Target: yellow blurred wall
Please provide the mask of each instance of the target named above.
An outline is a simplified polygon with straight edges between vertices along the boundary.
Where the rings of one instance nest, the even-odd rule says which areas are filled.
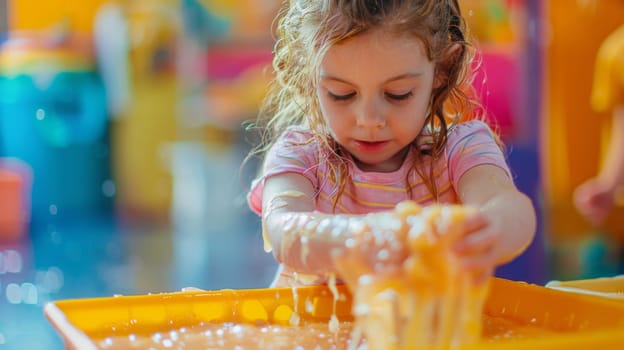
[[[550,0],[543,3],[544,78],[541,147],[543,178],[545,191],[544,196],[546,232],[554,240],[582,236],[592,229],[576,211],[572,201],[572,193],[578,185],[598,172],[601,154],[603,153],[610,119],[610,115],[597,113],[590,108],[590,95],[595,57],[599,46],[608,34],[624,21],[624,0],[594,0],[584,1]],[[608,230],[619,234],[623,234],[624,222],[623,211],[618,211],[609,218]]]
[[[78,32],[90,32],[92,28],[95,14],[99,6],[108,0],[8,0],[9,17],[9,30],[33,30],[48,29],[56,25],[65,20],[68,21],[71,29]]]
[[[111,122],[111,141],[117,190],[117,206],[121,214],[131,217],[168,220],[168,213],[171,205],[172,185],[172,177],[166,154],[167,147],[175,141],[177,128],[177,111],[179,94],[177,73],[175,69],[176,43],[180,35],[176,21],[177,15],[178,3],[171,0],[132,0],[123,2],[128,22],[128,30],[130,38],[129,59],[130,72],[131,100],[124,113]],[[164,52],[167,58],[159,65],[155,64],[157,55]]]

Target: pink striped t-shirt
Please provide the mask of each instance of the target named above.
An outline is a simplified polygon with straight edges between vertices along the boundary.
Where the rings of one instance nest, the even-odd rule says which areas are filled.
[[[285,173],[296,173],[305,176],[312,184],[316,193],[316,210],[320,212],[333,213],[333,199],[337,189],[327,176],[328,167],[324,160],[330,159],[330,150],[320,149],[320,144],[313,142],[307,142],[312,136],[310,132],[296,125],[287,129],[268,152],[264,162],[262,175],[253,181],[248,196],[249,207],[257,214],[261,214],[263,186],[265,180],[272,176]],[[352,180],[347,182],[336,206],[335,213],[360,214],[392,209],[399,202],[409,199],[424,205],[431,204],[435,201],[422,179],[413,168],[414,153],[419,151],[413,148],[399,169],[393,172],[366,172],[359,169],[352,160],[347,163]],[[434,166],[435,182],[439,193],[438,203],[457,204],[459,200],[455,190],[462,175],[473,167],[484,164],[489,164],[500,167],[511,177],[505,157],[494,136],[487,124],[476,120],[459,124],[452,128],[448,135],[447,142],[443,156],[439,158]],[[407,177],[411,186],[411,191],[407,190],[406,181]]]

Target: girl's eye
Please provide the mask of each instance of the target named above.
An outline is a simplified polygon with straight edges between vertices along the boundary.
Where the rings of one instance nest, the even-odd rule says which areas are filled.
[[[337,101],[344,101],[349,99],[353,97],[357,93],[353,92],[348,94],[340,95],[334,94],[330,92],[328,92],[328,96],[334,100]]]
[[[413,94],[411,91],[410,92],[403,94],[396,95],[398,94],[385,93],[386,97],[387,97],[394,100],[400,101],[405,100],[412,96]]]

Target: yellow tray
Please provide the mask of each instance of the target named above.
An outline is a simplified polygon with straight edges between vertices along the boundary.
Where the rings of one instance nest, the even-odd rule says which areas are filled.
[[[624,301],[624,275],[619,276],[577,280],[565,281],[551,281],[547,283],[546,287],[564,291],[577,293],[594,295]]]
[[[56,301],[47,304],[44,309],[45,315],[63,338],[68,348],[83,349],[96,349],[96,341],[108,336],[147,335],[157,332],[186,327],[209,321],[247,323],[263,320],[271,324],[287,325],[296,299],[298,312],[302,322],[327,322],[332,312],[333,296],[327,286],[297,287],[295,299],[292,289],[286,288],[185,292]],[[498,317],[524,325],[530,325],[552,332],[539,337],[486,343],[463,347],[460,349],[590,349],[609,349],[624,348],[624,303],[589,295],[563,292],[555,289],[497,278],[493,278],[484,313],[489,316]],[[336,304],[336,314],[340,320],[351,320],[350,307],[350,295],[344,286],[338,286],[339,293],[346,297]]]

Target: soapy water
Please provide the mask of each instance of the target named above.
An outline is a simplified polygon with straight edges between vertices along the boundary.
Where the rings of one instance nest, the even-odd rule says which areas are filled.
[[[133,334],[107,337],[96,341],[96,346],[100,349],[112,350],[123,349],[188,349],[192,350],[205,349],[219,349],[232,350],[259,349],[280,350],[284,349],[309,350],[338,350],[351,349],[366,350],[366,344],[365,337],[357,344],[352,344],[353,322],[340,322],[335,333],[330,328],[328,323],[316,322],[310,323],[300,326],[285,326],[268,324],[264,322],[256,324],[243,324],[227,323],[200,323],[192,327],[186,327],[144,335]],[[535,324],[523,324],[504,318],[484,315],[481,341],[487,343],[496,343],[508,341],[517,341],[547,337],[558,332],[542,328]]]
[[[134,335],[107,337],[97,342],[97,348],[110,350],[123,349],[227,349],[235,350],[252,349],[296,349],[331,350],[346,349],[349,345],[352,326],[350,322],[340,323],[336,333],[330,332],[327,323],[309,323],[304,326],[283,326],[264,324],[210,323],[201,323],[193,327],[155,333],[145,336]]]

